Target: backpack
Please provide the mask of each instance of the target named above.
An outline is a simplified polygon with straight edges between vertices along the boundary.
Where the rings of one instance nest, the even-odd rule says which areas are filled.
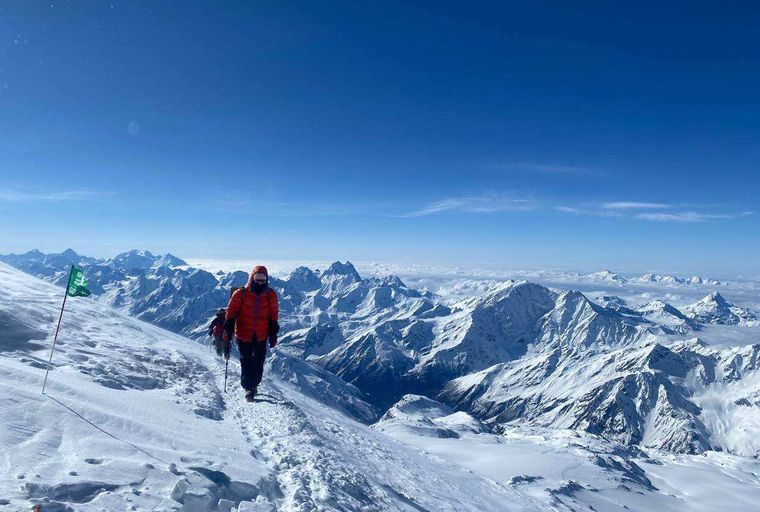
[[[216,337],[220,337],[223,335],[224,331],[224,322],[217,319],[214,323],[213,328],[213,336]]]

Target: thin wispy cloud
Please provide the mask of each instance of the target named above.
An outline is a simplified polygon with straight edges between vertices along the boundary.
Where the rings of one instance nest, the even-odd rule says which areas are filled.
[[[419,217],[432,215],[447,212],[478,213],[493,213],[509,211],[527,211],[536,209],[536,205],[534,201],[528,199],[491,195],[484,196],[475,196],[451,198],[433,202],[418,210],[401,215],[403,217]]]
[[[573,175],[577,176],[586,175],[596,175],[603,174],[599,171],[588,167],[531,162],[510,162],[506,163],[491,164],[489,168],[502,170],[515,171],[530,172],[546,174],[565,175]]]
[[[702,223],[714,220],[734,219],[754,214],[751,212],[742,212],[738,214],[710,214],[691,211],[679,212],[667,213],[663,212],[651,213],[642,213],[635,215],[636,219],[658,222],[696,223]]]
[[[619,201],[615,202],[602,203],[601,208],[607,210],[632,210],[643,209],[647,210],[652,209],[670,209],[672,206],[668,204],[649,202],[625,201]]]
[[[111,194],[102,191],[86,190],[77,190],[46,192],[29,192],[6,188],[0,188],[0,201],[11,202],[52,202],[79,201],[90,200],[104,197]]]
[[[614,217],[656,222],[685,223],[703,223],[711,221],[733,219],[753,215],[754,211],[746,211],[739,213],[710,213],[691,210],[673,211],[680,206],[671,204],[639,201],[617,201],[613,202],[594,203],[578,206],[555,206],[554,209],[561,212],[581,216]],[[685,204],[679,207],[684,208]]]
[[[561,212],[581,216],[610,217],[618,217],[622,216],[622,211],[610,209],[586,208],[573,207],[558,205],[560,206],[554,206],[554,209]]]

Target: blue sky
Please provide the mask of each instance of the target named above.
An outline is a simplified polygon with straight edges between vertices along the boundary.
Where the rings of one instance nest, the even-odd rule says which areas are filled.
[[[498,264],[528,267],[694,271],[722,274],[760,271],[758,204],[760,151],[760,46],[757,42],[760,8],[749,2],[620,3],[514,2],[70,2],[22,0],[0,4],[0,252],[73,249],[102,257],[135,247],[193,257],[279,259],[345,259],[444,264]]]

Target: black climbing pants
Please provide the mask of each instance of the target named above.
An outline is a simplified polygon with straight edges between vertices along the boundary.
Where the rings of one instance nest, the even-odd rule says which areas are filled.
[[[241,369],[241,386],[246,390],[250,390],[259,385],[262,379],[263,373],[263,369],[266,353],[267,342],[242,342],[238,341],[238,347],[240,355]]]
[[[218,356],[222,356],[223,354],[223,350],[225,342],[224,341],[222,336],[215,336],[213,339],[213,344],[215,349]]]

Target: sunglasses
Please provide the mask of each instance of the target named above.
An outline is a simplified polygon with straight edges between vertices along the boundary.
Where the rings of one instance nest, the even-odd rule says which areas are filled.
[[[260,283],[264,283],[267,281],[267,277],[265,274],[261,273],[256,273],[253,278],[255,282]]]

